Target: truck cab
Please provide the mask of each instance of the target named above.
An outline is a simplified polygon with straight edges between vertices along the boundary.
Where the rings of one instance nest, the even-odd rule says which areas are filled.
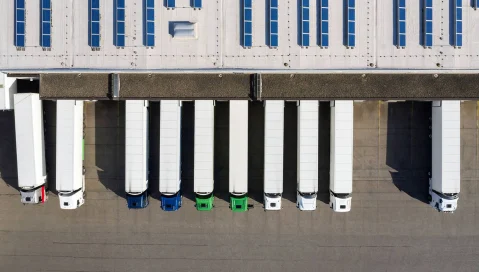
[[[349,212],[351,209],[351,194],[344,194],[338,193],[336,194],[332,191],[330,191],[330,206],[333,210],[335,212]]]
[[[429,201],[431,206],[432,206],[439,211],[443,212],[450,213],[454,212],[457,208],[458,203],[459,195],[458,193],[445,194],[434,190],[430,187],[429,190]],[[430,185],[431,183],[431,178],[430,180]]]
[[[149,204],[148,194],[145,190],[145,192],[138,194],[131,194],[127,193],[126,195],[128,208],[131,209],[137,209],[146,208]]]
[[[84,192],[81,188],[73,192],[59,192],[59,196],[60,206],[61,209],[74,209],[78,208],[83,205],[85,201],[84,196]]]
[[[317,203],[317,193],[302,193],[298,191],[297,194],[297,207],[302,211],[312,211],[316,209]]]
[[[21,197],[21,203],[26,204],[36,204],[43,203],[48,199],[47,195],[45,185],[44,185],[37,187],[30,190],[23,188],[20,189]]]
[[[281,210],[281,204],[282,194],[278,193],[264,193],[264,206],[265,210]]]
[[[161,196],[161,208],[165,211],[177,211],[182,205],[182,199],[181,192],[178,192],[174,194],[170,194],[162,193]]]
[[[239,194],[231,193],[230,196],[230,207],[233,212],[244,212],[248,211],[248,199],[247,194]]]
[[[211,211],[214,206],[214,197],[213,193],[209,193],[205,194],[197,193],[196,196],[195,201],[196,199],[196,209],[199,211]]]

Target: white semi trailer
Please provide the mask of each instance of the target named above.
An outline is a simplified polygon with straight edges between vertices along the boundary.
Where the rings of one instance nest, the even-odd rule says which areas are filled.
[[[265,116],[264,163],[264,206],[265,210],[281,210],[281,201],[283,190],[283,166],[284,144],[284,101],[280,100],[269,100],[265,102]]]
[[[235,212],[243,212],[248,210],[248,129],[248,114],[249,102],[245,100],[230,100],[229,125],[229,181],[230,203],[230,208]]]
[[[298,102],[298,122],[297,163],[297,207],[301,210],[315,210],[317,205],[318,179],[318,147],[319,105],[319,101],[302,100]]]
[[[125,104],[125,189],[128,209],[138,209],[147,207],[149,203],[148,196],[148,175],[149,171],[148,167],[149,151],[148,133],[149,103],[145,100],[127,100]]]
[[[83,165],[84,135],[83,127],[84,123],[83,110],[83,101],[71,100],[57,100],[56,149],[56,189],[58,193],[61,209],[76,209],[83,205],[85,201],[84,197],[85,193],[85,169]]]
[[[181,185],[181,101],[177,100],[162,100],[160,103],[160,169],[159,190],[161,195],[161,206],[164,211],[176,211],[182,206]]]
[[[330,207],[336,212],[349,212],[351,208],[352,180],[353,164],[353,100],[338,101],[331,101],[331,126],[330,149]]]
[[[8,77],[7,74],[1,73],[0,74],[0,110],[13,110],[14,108],[14,96],[17,92],[17,80],[16,78]]]
[[[214,100],[196,100],[195,105],[194,142],[194,191],[196,195],[196,208],[200,211],[208,211],[212,209],[214,204],[213,203],[214,198],[213,194],[214,184]]]
[[[44,131],[43,112],[42,103],[37,93],[20,93],[14,95],[14,111],[16,144],[17,162],[18,178],[18,185],[20,189],[21,197],[21,202],[25,204],[33,204],[44,203],[48,198],[47,193],[48,187],[45,160]]]
[[[430,177],[429,196],[430,205],[439,211],[448,212],[456,211],[460,190],[460,101],[432,101],[432,176]]]

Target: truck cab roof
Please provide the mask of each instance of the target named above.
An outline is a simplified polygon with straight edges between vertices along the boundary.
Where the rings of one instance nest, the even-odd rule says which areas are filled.
[[[144,193],[137,195],[133,195],[127,194],[127,200],[128,208],[131,209],[138,209],[145,208],[149,205],[148,195],[146,191]]]
[[[237,196],[231,195],[230,198],[230,205],[233,212],[244,212],[248,210],[248,199],[247,195],[241,196]]]

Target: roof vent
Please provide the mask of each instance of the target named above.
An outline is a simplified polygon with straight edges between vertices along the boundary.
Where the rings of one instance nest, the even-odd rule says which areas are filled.
[[[189,22],[171,22],[171,25],[172,29],[171,33],[174,39],[197,39],[197,23]]]

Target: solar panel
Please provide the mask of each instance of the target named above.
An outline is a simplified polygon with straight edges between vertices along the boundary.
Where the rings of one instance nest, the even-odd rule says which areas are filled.
[[[154,47],[155,45],[155,31],[154,10],[154,0],[144,0],[144,9],[145,7],[144,14],[144,45],[147,47]]]
[[[175,7],[176,1],[174,0],[165,0],[166,7],[169,9],[174,9]]]
[[[278,0],[269,0],[269,5],[270,3],[269,10],[269,46],[272,48],[278,47],[279,42],[278,37],[279,39],[278,18]]]
[[[406,0],[397,0],[397,30],[396,28],[397,35],[397,39],[396,44],[398,48],[405,48],[406,46]]]
[[[347,15],[346,22],[346,47],[349,48],[354,48],[355,46],[355,38],[356,34],[355,29],[355,0],[347,0],[346,17]]]
[[[191,7],[195,9],[201,9],[202,7],[202,0],[191,0]]]
[[[93,50],[99,50],[100,46],[100,37],[101,39],[100,30],[100,0],[89,0],[89,7],[90,11],[89,16],[89,45],[92,49]]]
[[[300,45],[303,47],[308,47],[310,44],[310,9],[309,0],[301,0],[301,4],[300,11],[301,13],[300,18],[301,22],[300,29],[301,34],[300,41]]]
[[[14,43],[17,48],[17,50],[24,50],[25,44],[25,0],[15,0],[15,39]]]
[[[114,45],[121,48],[125,46],[125,0],[115,0],[115,34]]]
[[[247,48],[251,48],[252,46],[252,0],[243,0],[243,47]]]
[[[41,23],[40,27],[41,37],[40,43],[42,47],[43,48],[48,50],[51,46],[51,0],[41,0]]]
[[[461,48],[462,46],[463,31],[462,28],[463,20],[462,15],[463,17],[462,8],[462,0],[454,0],[454,5],[455,3],[454,10],[454,27],[453,31],[454,35],[453,40],[453,44],[455,48]]]
[[[479,2],[479,0],[472,0],[472,3],[474,10],[477,10]]]
[[[423,19],[423,46],[426,48],[432,48],[433,42],[433,0],[424,0]]]
[[[320,0],[320,4],[319,11],[320,9],[319,20],[320,25],[319,28],[319,46],[325,48],[327,48],[329,45],[329,0]]]

